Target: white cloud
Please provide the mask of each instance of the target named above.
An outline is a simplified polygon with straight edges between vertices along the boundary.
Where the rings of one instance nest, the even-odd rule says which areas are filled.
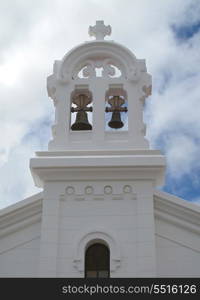
[[[180,177],[191,172],[195,168],[199,167],[200,127],[199,115],[200,107],[200,88],[199,90],[200,75],[198,63],[200,57],[198,49],[199,49],[200,34],[197,34],[195,37],[182,45],[172,45],[170,53],[166,58],[165,64],[157,73],[154,80],[155,86],[154,92],[149,104],[148,103],[147,118],[149,121],[149,136],[154,148],[160,138],[164,144],[167,156],[169,169],[171,176]]]
[[[47,148],[47,136],[43,136],[41,141],[41,132],[37,134],[33,127],[37,127],[38,122],[47,118],[53,120],[54,108],[46,93],[46,77],[52,72],[53,60],[62,58],[66,52],[79,43],[89,40],[87,32],[89,25],[93,25],[97,19],[104,19],[105,24],[111,24],[113,31],[111,39],[123,44],[132,50],[138,58],[146,58],[148,71],[153,75],[153,95],[148,101],[145,115],[148,123],[148,135],[153,146],[157,146],[160,137],[167,155],[170,175],[180,178],[184,174],[191,173],[199,158],[199,141],[200,123],[199,119],[200,103],[199,99],[200,91],[199,57],[200,35],[198,34],[183,44],[175,40],[171,27],[173,24],[180,25],[190,25],[199,20],[200,2],[193,0],[169,0],[165,1],[133,0],[86,0],[66,1],[62,0],[50,1],[45,0],[37,1],[14,1],[8,0],[1,3],[0,18],[0,83],[1,97],[0,124],[2,131],[0,150],[0,159],[1,171],[0,175],[2,200],[0,206],[6,205],[16,201],[35,191],[29,170],[29,158],[34,155],[34,151]],[[33,130],[32,137],[27,141],[27,137]]]

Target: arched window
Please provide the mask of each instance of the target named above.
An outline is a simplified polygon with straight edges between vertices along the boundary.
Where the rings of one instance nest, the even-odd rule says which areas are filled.
[[[85,278],[109,278],[110,274],[110,252],[108,248],[108,247],[103,244],[99,243],[95,243],[88,247],[85,254]]]

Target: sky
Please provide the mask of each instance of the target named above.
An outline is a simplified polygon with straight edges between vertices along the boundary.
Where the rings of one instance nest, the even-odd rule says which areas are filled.
[[[104,20],[105,24],[112,26],[112,34],[109,38],[126,46],[140,59],[146,59],[147,71],[152,75],[153,81],[152,96],[147,99],[144,112],[144,118],[147,125],[147,136],[152,149],[160,149],[167,159],[166,184],[161,189],[190,201],[200,203],[200,73],[200,0],[164,0],[160,1],[138,0],[51,0],[8,0],[0,2],[0,126],[1,130],[0,149],[0,209],[41,191],[35,187],[29,169],[29,161],[36,151],[47,150],[48,143],[51,138],[51,127],[54,121],[54,109],[52,100],[47,96],[46,85],[46,79],[48,75],[52,74],[53,62],[60,59],[73,47],[85,41],[92,40],[88,35],[88,27],[95,24],[96,20]]]

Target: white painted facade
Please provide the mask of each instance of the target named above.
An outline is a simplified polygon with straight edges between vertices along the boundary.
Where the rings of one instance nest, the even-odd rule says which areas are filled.
[[[53,99],[55,107],[55,123],[52,127],[53,139],[50,141],[48,151],[36,153],[36,157],[30,159],[30,167],[36,186],[42,187],[44,191],[2,211],[0,217],[0,276],[55,277],[84,277],[84,259],[86,247],[97,241],[106,244],[110,251],[110,277],[147,277],[200,276],[200,234],[199,207],[165,193],[156,191],[156,187],[164,184],[165,158],[158,150],[150,150],[145,135],[145,125],[143,121],[143,106],[145,99],[151,94],[151,77],[146,71],[145,60],[139,60],[126,48],[112,41],[104,40],[104,36],[111,33],[111,28],[98,21],[95,27],[90,27],[90,34],[95,36],[96,40],[85,43],[73,49],[60,61],[55,62],[53,75],[48,77],[47,86],[49,96]],[[126,130],[108,131],[105,125],[105,104],[109,97],[118,94],[128,102],[128,122]],[[71,109],[73,97],[83,93],[89,95],[93,109],[91,118],[92,130],[84,131],[71,131]],[[102,76],[97,75],[99,68]]]

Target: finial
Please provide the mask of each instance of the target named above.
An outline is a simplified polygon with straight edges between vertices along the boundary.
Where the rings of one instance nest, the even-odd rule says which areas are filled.
[[[96,25],[94,26],[89,26],[89,31],[88,31],[90,36],[95,36],[96,38],[96,40],[104,40],[104,38],[106,35],[110,35],[111,33],[111,27],[110,25],[106,26],[104,25],[104,21],[100,20],[98,21],[96,21]]]

